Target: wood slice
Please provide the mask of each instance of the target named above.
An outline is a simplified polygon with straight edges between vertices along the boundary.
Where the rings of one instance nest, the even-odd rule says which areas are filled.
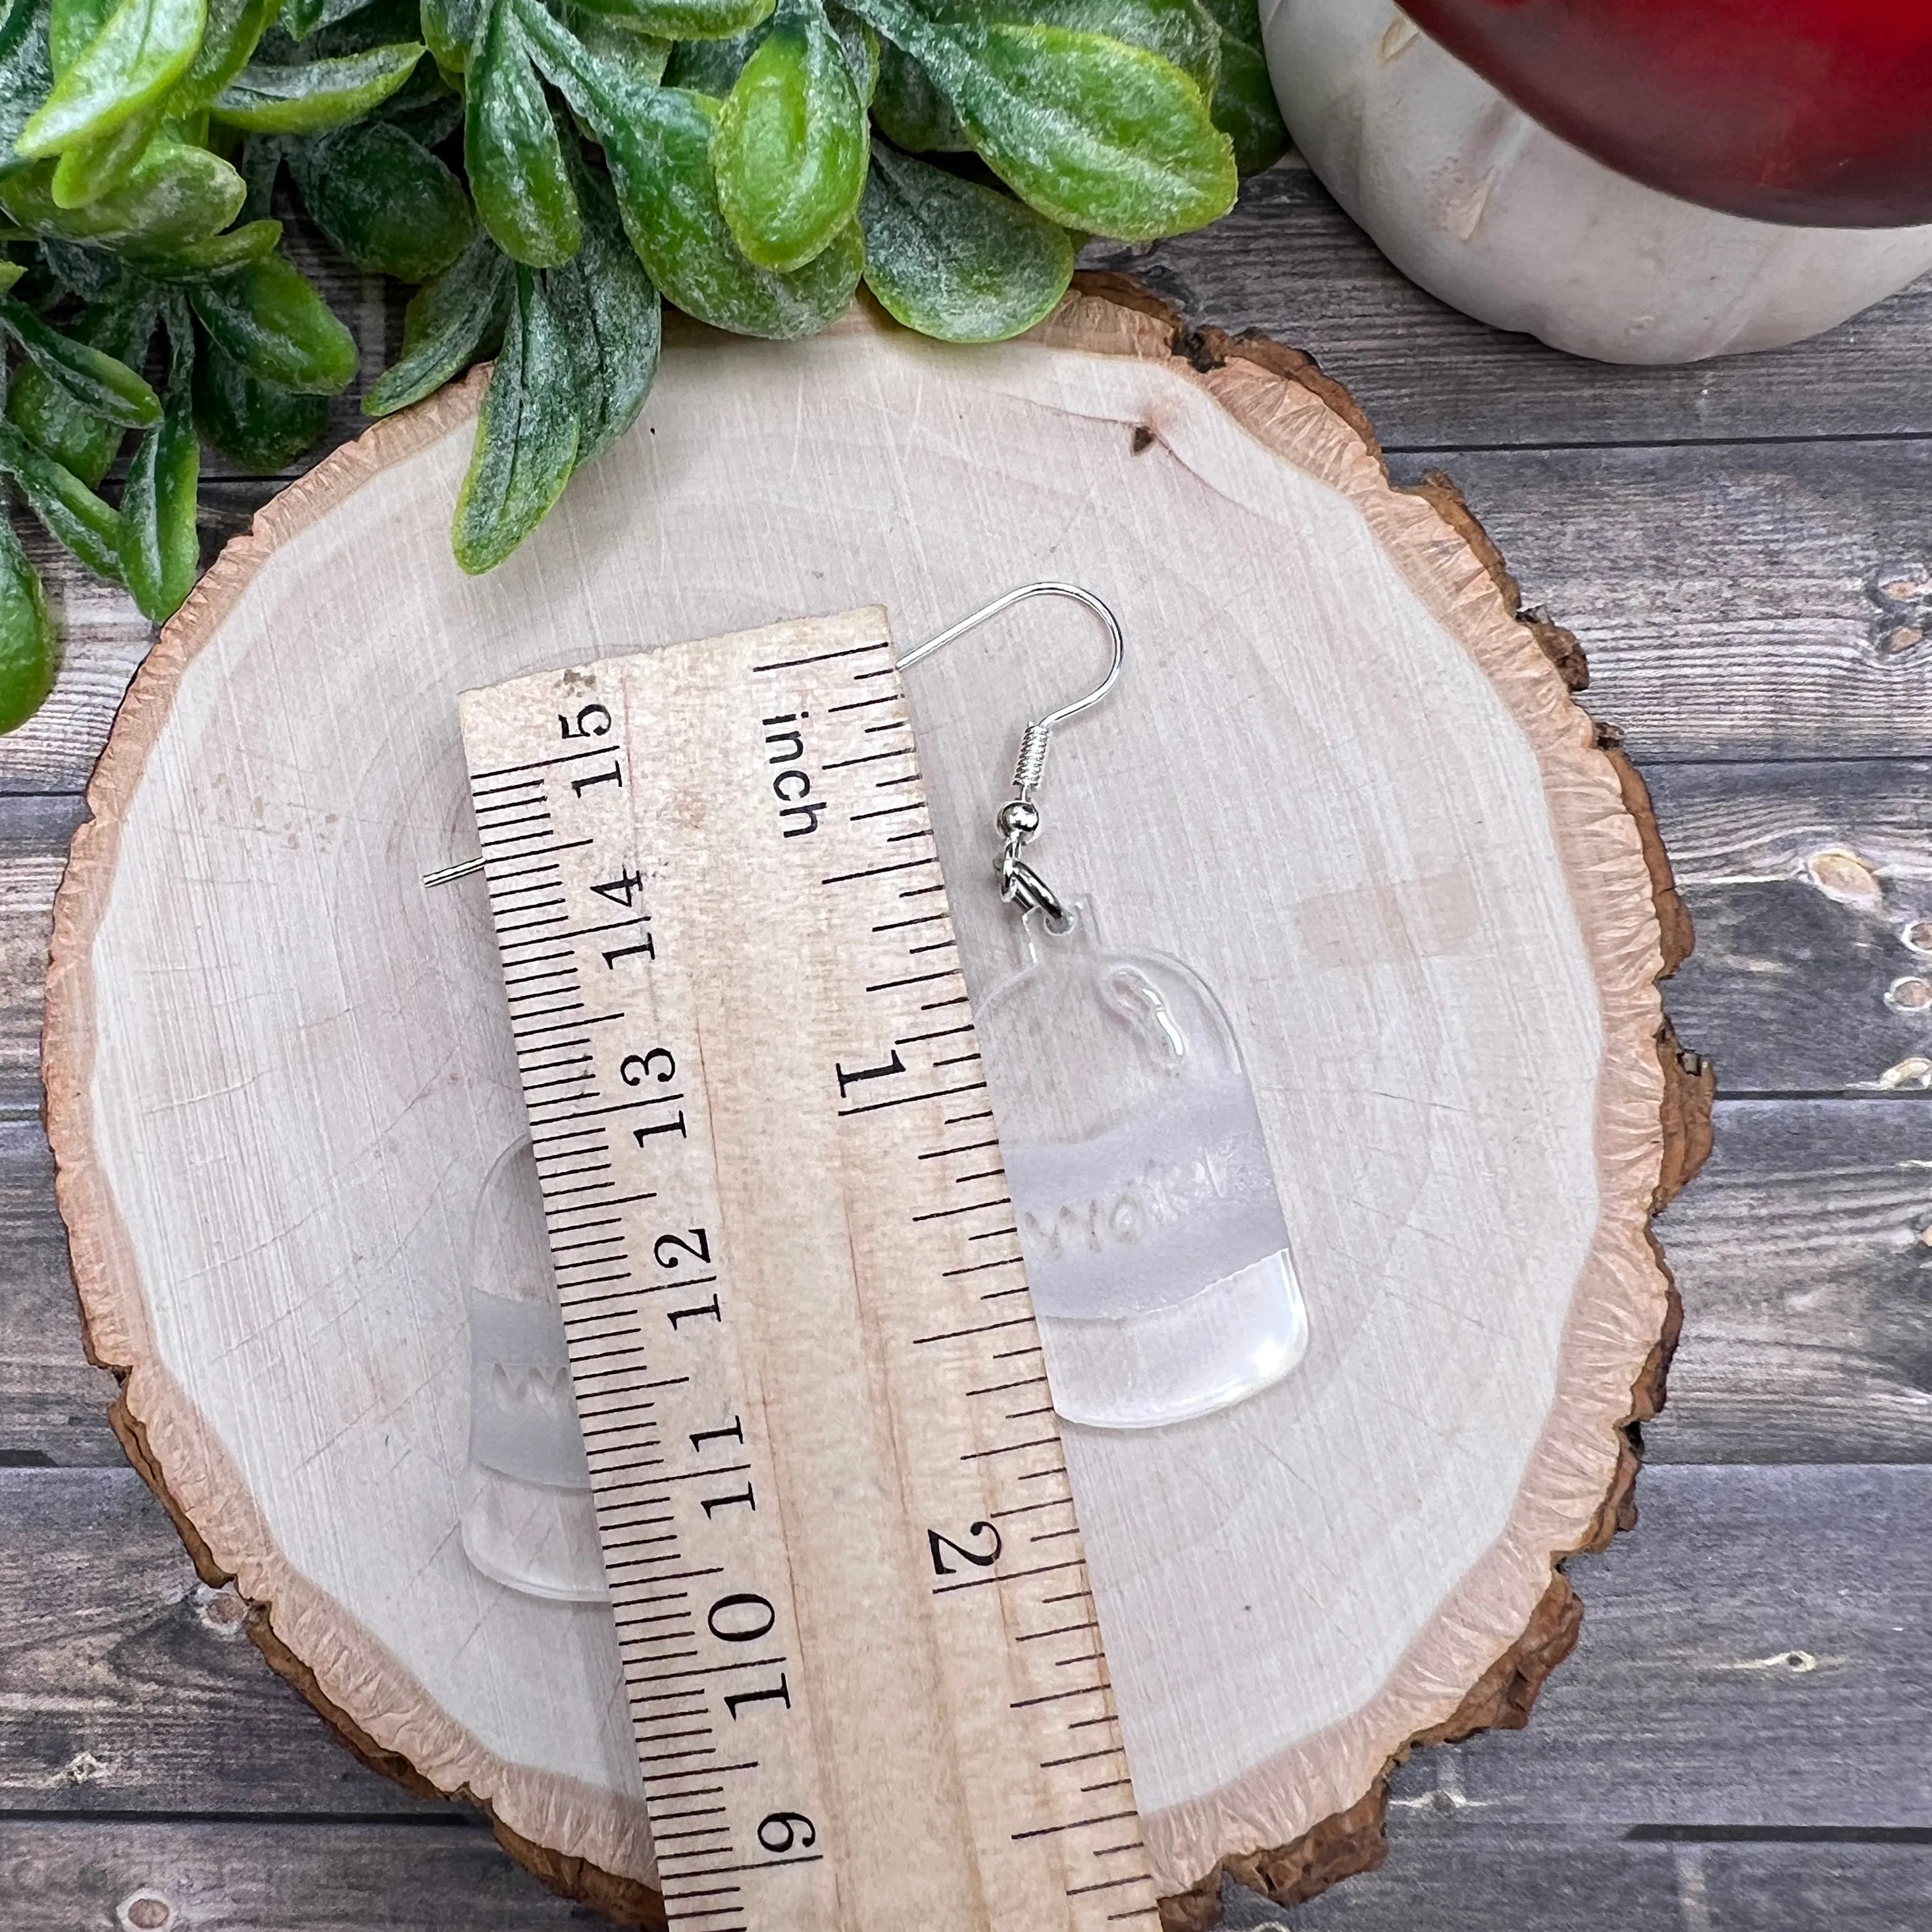
[[[1395,490],[1348,399],[1290,350],[1193,335],[1114,284],[1088,286],[1024,342],[959,351],[868,320],[791,346],[682,331],[638,428],[579,479],[536,537],[488,578],[459,574],[446,536],[479,393],[477,380],[366,434],[268,505],[166,630],[122,710],[58,904],[46,1036],[49,1121],[92,1352],[124,1377],[116,1426],[210,1577],[237,1580],[264,1648],[372,1762],[490,1809],[506,1844],[553,1882],[639,1923],[656,1912],[651,1853],[608,1610],[520,1594],[470,1567],[457,1532],[468,1474],[466,1234],[485,1172],[520,1132],[520,1104],[479,880],[426,895],[422,872],[475,849],[456,725],[455,693],[528,670],[877,602],[909,643],[1016,583],[1049,576],[1091,584],[1120,610],[1130,644],[1127,684],[1058,740],[1044,866],[1090,898],[1108,938],[1183,956],[1217,990],[1243,1042],[1312,1310],[1309,1356],[1285,1382],[1220,1415],[1146,1435],[1072,1431],[1076,1483],[1140,1803],[1173,1927],[1211,1924],[1222,1868],[1288,1902],[1377,1859],[1384,1774],[1412,1741],[1521,1720],[1579,1614],[1555,1562],[1614,1527],[1635,1465],[1624,1426],[1658,1401],[1674,1304],[1647,1222],[1701,1156],[1709,1094],[1675,1053],[1654,983],[1689,944],[1639,782],[1571,699],[1582,662],[1565,634],[1518,618],[1514,585],[1453,491]],[[1012,938],[990,880],[991,823],[1022,718],[1081,686],[1098,646],[1039,604],[909,679],[970,986],[980,998],[1010,970]]]

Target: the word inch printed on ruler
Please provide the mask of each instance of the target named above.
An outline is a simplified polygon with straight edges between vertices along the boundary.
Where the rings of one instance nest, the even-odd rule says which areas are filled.
[[[1157,1926],[1158,1914],[903,693],[883,610],[872,609],[616,658],[464,694],[461,714],[476,813],[662,1885],[671,1926],[696,1932],[1084,1932]]]

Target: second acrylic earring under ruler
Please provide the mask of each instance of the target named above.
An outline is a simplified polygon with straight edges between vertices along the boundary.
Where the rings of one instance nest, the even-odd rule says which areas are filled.
[[[672,1925],[698,1932],[1094,1932],[1159,1918],[904,703],[882,610],[870,610],[616,659],[465,694],[462,716],[476,806],[663,1889]]]

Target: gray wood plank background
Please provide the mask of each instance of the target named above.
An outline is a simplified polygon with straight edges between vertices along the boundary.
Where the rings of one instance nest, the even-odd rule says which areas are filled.
[[[1932,1014],[1914,989],[1932,977],[1932,285],[1910,291],[1826,338],[1773,355],[1671,370],[1584,364],[1456,316],[1401,280],[1293,160],[1248,186],[1236,214],[1208,233],[1094,258],[1138,274],[1196,322],[1258,329],[1310,350],[1370,410],[1400,478],[1446,470],[1499,540],[1531,598],[1576,632],[1592,658],[1591,707],[1622,729],[1651,784],[1700,940],[1668,994],[1684,1037],[1718,1060],[1722,1090],[1714,1160],[1660,1225],[1688,1310],[1668,1411],[1648,1428],[1637,1532],[1570,1568],[1587,1607],[1578,1653],[1550,1682],[1528,1729],[1420,1754],[1396,1774],[1387,1865],[1287,1916],[1230,1888],[1229,1926],[1352,1932],[1926,1932],[1932,1925],[1932,1670],[1923,1643],[1932,1587]],[[88,582],[28,530],[66,627],[68,657],[54,701],[0,748],[0,1922],[12,1932],[192,1927],[198,1932],[518,1932],[596,1922],[510,1865],[470,1813],[418,1800],[355,1762],[247,1642],[232,1593],[206,1589],[104,1424],[112,1379],[85,1362],[39,1113],[38,1031],[49,910],[86,778],[149,634],[124,598]],[[372,373],[394,344],[400,305],[380,284],[327,274]],[[275,487],[208,465],[203,535],[209,554]],[[358,428],[352,399],[336,410],[338,440]]]

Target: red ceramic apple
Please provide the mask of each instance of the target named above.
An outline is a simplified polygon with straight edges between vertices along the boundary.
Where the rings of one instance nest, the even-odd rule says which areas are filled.
[[[1418,25],[1539,122],[1616,170],[1690,201],[1756,219],[1813,225],[1886,226],[1932,222],[1932,6],[1925,0],[1413,0],[1406,10]]]
[[[1471,314],[1582,354],[1620,362],[1677,362],[1786,343],[1831,326],[1932,268],[1932,0],[1413,0],[1406,12],[1384,0],[1261,0],[1271,76],[1297,146],[1341,202],[1412,278]]]

